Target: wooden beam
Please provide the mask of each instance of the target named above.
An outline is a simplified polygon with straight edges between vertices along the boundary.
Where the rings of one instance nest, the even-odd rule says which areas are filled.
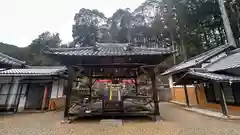
[[[130,78],[128,79],[133,78],[137,77],[135,76],[94,76],[91,78],[96,79],[108,79],[117,78],[121,79],[122,78],[127,78],[125,79]]]
[[[187,107],[190,107],[188,93],[186,84],[184,84],[184,89],[186,102]]]
[[[70,102],[70,98],[72,89],[74,74],[74,70],[72,66],[69,66],[68,69],[68,81],[66,93],[65,105],[64,118],[67,118],[68,120],[68,115]]]
[[[142,63],[113,63],[111,64],[84,64],[76,65],[75,67],[79,66],[84,67],[89,67],[96,68],[94,67],[105,68],[137,68],[141,66],[143,66],[146,64]]]
[[[220,102],[221,108],[223,115],[228,116],[228,111],[226,102],[225,97],[224,90],[223,92],[224,87],[223,87],[222,83],[218,83],[220,84]]]
[[[89,88],[90,92],[89,90],[90,93],[89,98],[89,102],[93,101],[92,100],[92,68],[90,68],[89,71]]]
[[[200,86],[199,85],[195,85],[194,91],[195,91],[196,99],[198,105],[199,103],[198,91],[197,93],[198,89],[198,87],[200,91]]]
[[[152,98],[154,102],[154,111],[155,117],[154,115],[155,118],[153,119],[158,120],[158,118],[156,117],[160,116],[159,107],[158,97],[158,93],[156,87],[156,76],[153,68],[152,70],[149,74],[149,75],[151,78],[152,83],[152,87],[153,97]]]
[[[19,88],[20,86],[19,98],[18,96],[17,103],[17,107],[16,112],[18,112],[19,105],[22,94],[22,92],[24,84],[21,84],[20,82],[19,86],[20,84]],[[0,89],[1,91],[1,87],[0,85]]]
[[[137,76],[133,79],[135,80],[135,84],[136,94],[138,94],[138,85],[137,80]]]
[[[44,93],[42,103],[41,111],[43,112],[45,108],[46,101],[47,97],[47,91],[48,93],[47,86],[45,86],[44,91]]]

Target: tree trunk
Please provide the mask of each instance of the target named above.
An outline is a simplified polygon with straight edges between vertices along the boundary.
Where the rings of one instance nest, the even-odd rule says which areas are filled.
[[[219,6],[221,13],[222,18],[225,30],[226,30],[227,37],[229,45],[235,46],[236,48],[236,45],[235,38],[234,38],[230,22],[228,16],[224,3],[224,0],[218,0]]]
[[[184,40],[181,36],[181,45],[183,53],[184,59],[185,60],[187,60],[187,52],[184,44]]]

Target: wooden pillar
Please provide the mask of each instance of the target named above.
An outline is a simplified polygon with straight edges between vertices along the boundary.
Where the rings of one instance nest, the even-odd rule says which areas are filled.
[[[56,98],[58,98],[59,91],[60,79],[58,79],[58,84],[56,85],[58,85]]]
[[[68,118],[69,107],[70,103],[70,99],[72,88],[74,76],[74,68],[71,66],[69,66],[68,69],[68,79],[66,94],[65,105],[64,118]]]
[[[138,85],[137,80],[137,76],[133,79],[135,79],[135,84],[136,94],[138,94]]]
[[[200,88],[198,85],[195,85],[194,89],[196,97],[197,104],[199,104],[199,100],[198,93],[197,91],[201,89]]]
[[[154,103],[154,114],[155,116],[159,116],[160,115],[159,108],[158,96],[158,92],[156,88],[156,76],[154,70],[154,68],[152,68],[150,74],[151,79],[152,83],[152,87],[153,97],[152,96]]]
[[[90,93],[89,98],[89,102],[93,101],[92,100],[92,70],[93,72],[92,68],[89,68],[89,95]]]
[[[137,68],[135,76],[135,85],[137,95],[138,93],[138,86],[139,88],[138,83],[137,79],[138,81],[139,72],[139,68]]]
[[[42,104],[41,111],[45,111],[44,110],[46,104],[47,94],[48,89],[47,91],[47,86],[45,86],[44,91],[43,99]]]
[[[186,102],[187,107],[190,107],[189,102],[189,100],[187,88],[186,84],[184,84],[184,89]]]
[[[19,86],[20,84],[19,88],[20,87],[19,95],[18,96],[18,100],[17,98],[15,102],[18,102],[16,103],[17,107],[15,111],[16,112],[18,112],[19,105],[22,93],[23,85],[25,85],[20,83]],[[0,89],[1,91],[1,87],[0,85]]]
[[[221,108],[223,115],[228,116],[228,111],[226,102],[224,93],[223,88],[224,90],[222,83],[220,83],[220,102]]]

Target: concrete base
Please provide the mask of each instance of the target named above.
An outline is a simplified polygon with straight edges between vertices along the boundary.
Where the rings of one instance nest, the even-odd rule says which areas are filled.
[[[155,121],[158,122],[162,122],[163,120],[164,119],[160,116],[156,116],[156,117]]]
[[[192,107],[184,107],[187,105],[184,103],[175,101],[171,101],[169,102],[175,104],[179,105],[184,106],[183,109],[189,111],[198,113],[204,115],[212,117],[213,117],[229,120],[240,120],[240,116],[236,116],[230,115],[226,116],[224,115],[220,112],[218,112],[206,109],[203,109],[189,105]]]
[[[182,102],[174,101],[173,100],[169,102],[172,103],[183,106],[187,106],[187,104]],[[197,107],[197,105],[190,104],[191,107]]]
[[[112,126],[122,126],[123,124],[122,120],[118,119],[102,119],[100,122],[100,124],[104,124]]]
[[[69,120],[63,120],[62,119],[61,124],[70,124],[71,122],[71,120],[67,119]]]
[[[194,107],[188,108],[184,107],[185,110],[198,113],[204,115],[218,118],[230,120],[240,120],[240,116],[236,116],[230,115],[226,116],[224,115],[220,112],[213,111],[205,109],[196,108]]]

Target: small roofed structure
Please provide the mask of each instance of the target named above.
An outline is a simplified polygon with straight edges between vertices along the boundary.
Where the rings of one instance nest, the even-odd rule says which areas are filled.
[[[40,76],[52,76],[60,74],[66,71],[66,67],[54,67],[56,68],[52,67],[46,68],[47,67],[40,68],[42,67],[30,67],[32,68],[16,69],[9,69],[0,71],[0,77],[5,77],[9,76],[20,77],[18,76],[22,77],[25,76],[30,77],[35,76],[33,77]]]
[[[207,68],[221,59],[224,58],[229,55],[230,52],[235,49],[235,47],[230,45],[221,45],[219,46],[214,48],[207,51],[182,62],[165,71],[162,75],[168,75],[169,77],[169,83],[170,87],[172,90],[172,99],[178,101],[176,102],[181,102],[186,101],[187,106],[191,106],[189,104],[189,100],[187,96],[187,90],[185,89],[189,89],[190,92],[194,91],[195,87],[196,86],[186,84],[184,87],[181,85],[176,86],[177,84],[176,82],[182,77],[189,73],[189,69],[194,68],[199,70],[200,69]],[[197,103],[193,101],[195,105]],[[196,93],[194,92],[192,95],[193,95]],[[185,98],[181,98],[185,96]]]
[[[209,85],[205,92],[206,97],[208,97],[212,95],[216,98],[216,93],[220,93],[219,98],[222,111],[223,114],[227,116],[228,112],[227,105],[233,105],[237,106],[238,104],[238,100],[239,94],[238,89],[240,82],[240,50],[236,49],[229,52],[225,55],[219,59],[208,65],[203,68],[194,69],[190,69],[179,79],[173,84],[177,85],[196,84],[207,84]],[[211,94],[211,89],[213,92],[213,94]],[[186,98],[187,96],[187,92],[186,94]]]
[[[147,48],[137,47],[131,44],[109,43],[96,43],[96,46],[73,48],[47,48],[44,53],[52,57],[57,58],[60,62],[68,67],[68,85],[66,95],[66,106],[64,115],[65,119],[69,119],[70,116],[108,115],[108,116],[141,115],[145,115],[154,116],[155,121],[160,116],[158,102],[158,96],[155,85],[155,69],[159,63],[164,60],[174,52],[171,48]],[[108,86],[108,89],[104,92],[92,90],[92,86],[97,79],[111,79],[113,84],[115,83],[119,84],[119,79],[134,79],[136,92],[127,91],[123,91],[116,85]],[[85,96],[78,96],[77,101],[73,101],[69,98],[73,98],[74,94],[76,96],[77,91],[73,92],[73,82],[82,76],[87,76],[89,81],[87,86],[89,93]],[[137,77],[143,73],[148,73],[152,80],[152,95],[144,95],[138,92],[138,88]],[[72,110],[78,106],[81,106],[76,113]],[[140,101],[149,101],[143,104]],[[87,102],[87,104],[83,104],[82,102]]]
[[[176,82],[174,85],[184,85],[185,93],[185,95],[187,99],[188,100],[188,95],[186,87],[186,85],[191,84],[189,85],[196,84],[213,83],[220,86],[218,87],[221,89],[218,89],[220,94],[220,102],[222,113],[226,116],[228,116],[228,111],[226,101],[224,94],[224,88],[223,83],[230,83],[230,84],[234,83],[238,83],[240,82],[240,78],[239,76],[222,74],[209,72],[208,73],[207,69],[190,69],[189,72],[188,72],[177,81]],[[190,101],[186,101],[188,102]]]
[[[20,112],[26,110],[44,110],[49,108],[50,104],[54,102],[56,106],[60,106],[60,100],[64,100],[63,95],[64,80],[61,76],[65,75],[66,67],[31,67],[27,68],[20,68],[0,70],[0,75],[0,112]]]
[[[201,68],[204,63],[208,64],[207,65],[211,63],[209,60],[217,56],[218,58],[213,59],[213,61],[219,59],[219,57],[220,57],[223,57],[225,55],[219,56],[222,52],[228,52],[234,49],[235,49],[235,47],[228,45],[222,45],[217,47],[200,54],[187,60],[180,63],[165,71],[162,75],[164,75],[177,74],[183,72],[187,72],[189,68]]]

